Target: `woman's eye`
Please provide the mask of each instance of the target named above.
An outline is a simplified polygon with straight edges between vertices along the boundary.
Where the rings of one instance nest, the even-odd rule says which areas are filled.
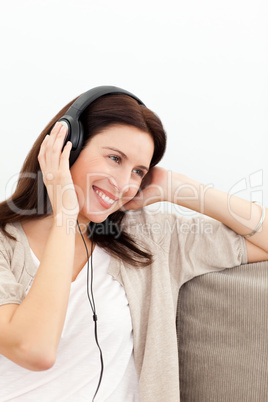
[[[114,155],[110,155],[109,158],[119,164],[121,162],[121,158],[118,156]]]
[[[134,173],[138,175],[139,177],[143,178],[145,174],[143,170],[138,169],[134,169]]]

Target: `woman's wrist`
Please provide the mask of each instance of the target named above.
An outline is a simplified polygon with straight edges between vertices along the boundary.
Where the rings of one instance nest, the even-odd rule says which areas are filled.
[[[53,216],[53,226],[56,227],[60,227],[66,230],[66,233],[70,233],[71,232],[75,233],[77,220],[78,216],[77,214],[70,214],[62,213],[58,213]]]

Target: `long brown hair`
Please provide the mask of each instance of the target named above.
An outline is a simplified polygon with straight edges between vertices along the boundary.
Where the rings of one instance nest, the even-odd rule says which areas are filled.
[[[146,107],[137,103],[134,99],[126,95],[119,94],[117,95],[106,95],[99,98],[87,107],[80,117],[84,130],[84,147],[90,139],[104,128],[115,124],[130,125],[138,128],[152,136],[154,143],[154,153],[149,167],[155,166],[162,159],[166,146],[166,136],[161,122],[157,115]],[[63,116],[74,101],[74,99],[58,113],[43,130],[37,139],[25,160],[20,173],[16,189],[12,196],[0,204],[0,228],[7,236],[12,237],[5,229],[6,223],[21,222],[26,219],[34,219],[43,217],[52,213],[50,201],[43,181],[38,159],[40,147],[45,137],[59,119]],[[112,214],[102,223],[90,223],[87,233],[90,238],[94,233],[94,242],[111,254],[135,266],[146,266],[152,261],[152,256],[149,251],[137,246],[136,242],[123,228],[124,211],[117,211]]]

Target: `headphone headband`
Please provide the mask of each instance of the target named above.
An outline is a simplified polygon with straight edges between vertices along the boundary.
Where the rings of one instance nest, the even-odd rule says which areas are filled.
[[[128,91],[118,87],[112,86],[99,86],[89,90],[78,97],[74,103],[70,107],[65,114],[58,120],[67,127],[68,131],[64,146],[67,141],[71,141],[73,145],[70,156],[70,166],[74,163],[82,149],[83,143],[83,128],[81,123],[79,119],[82,113],[86,108],[88,106],[97,99],[105,95],[125,94],[131,97],[135,100],[141,105],[145,104],[137,97],[133,94]]]
[[[100,86],[91,89],[81,95],[71,106],[66,113],[66,114],[79,117],[86,108],[88,106],[98,98],[102,96],[110,94],[111,95],[120,94],[124,94],[129,96],[136,100],[141,106],[145,104],[137,97],[128,91],[114,86]]]

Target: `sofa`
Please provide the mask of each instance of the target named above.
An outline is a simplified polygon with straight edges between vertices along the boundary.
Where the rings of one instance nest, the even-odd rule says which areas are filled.
[[[180,291],[177,318],[177,325],[179,356],[181,402],[268,402],[268,261],[256,263],[246,264],[219,272],[210,273],[197,277],[183,285]]]

